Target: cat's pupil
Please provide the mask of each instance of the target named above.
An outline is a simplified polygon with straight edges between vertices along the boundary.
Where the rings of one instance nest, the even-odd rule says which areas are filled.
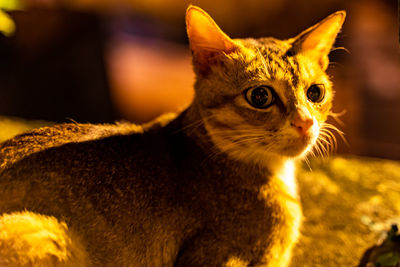
[[[311,101],[316,103],[322,101],[324,97],[324,90],[323,85],[321,85],[315,84],[308,88],[307,93],[307,98]]]
[[[252,91],[251,98],[253,104],[259,107],[262,107],[268,100],[269,95],[267,91],[262,87],[257,87]]]
[[[244,96],[248,103],[252,106],[259,109],[265,109],[274,104],[275,99],[272,88],[268,86],[258,86],[260,87],[250,88],[244,91]]]

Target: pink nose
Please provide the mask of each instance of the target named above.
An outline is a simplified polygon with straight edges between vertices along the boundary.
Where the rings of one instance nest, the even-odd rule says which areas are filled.
[[[309,114],[308,110],[298,108],[296,111],[294,118],[291,124],[294,128],[295,127],[298,132],[302,135],[306,135],[313,124],[313,120],[310,113]]]

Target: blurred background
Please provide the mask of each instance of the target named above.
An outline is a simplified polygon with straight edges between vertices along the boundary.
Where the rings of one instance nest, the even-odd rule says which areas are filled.
[[[111,122],[122,119],[138,122],[147,121],[164,112],[182,110],[189,105],[193,95],[194,76],[192,72],[184,20],[185,10],[189,3],[196,4],[207,11],[227,34],[234,38],[272,36],[285,39],[294,36],[336,10],[346,10],[348,15],[343,29],[335,46],[346,48],[350,53],[340,49],[332,52],[329,70],[336,92],[334,112],[343,113],[340,119],[343,123],[331,121],[345,132],[349,145],[341,143],[338,149],[340,153],[396,159],[400,160],[400,62],[399,54],[397,4],[395,0],[270,0],[266,1],[256,0],[196,0],[188,1],[156,0],[0,0],[0,115],[63,122],[71,119],[78,122]]]

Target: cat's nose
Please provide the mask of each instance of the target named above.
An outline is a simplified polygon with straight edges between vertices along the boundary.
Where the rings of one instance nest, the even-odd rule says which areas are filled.
[[[309,130],[312,126],[313,125],[313,121],[312,117],[310,113],[307,109],[301,108],[297,108],[292,122],[291,125],[296,128],[297,131],[303,136],[307,134]]]

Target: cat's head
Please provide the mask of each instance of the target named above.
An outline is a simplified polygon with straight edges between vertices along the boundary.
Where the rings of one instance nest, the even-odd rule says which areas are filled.
[[[208,134],[219,149],[239,159],[259,159],[269,155],[275,155],[287,157],[297,157],[306,154],[317,141],[319,134],[327,134],[321,130],[331,110],[333,94],[331,83],[325,71],[328,65],[328,55],[345,19],[345,11],[338,11],[293,38],[286,40],[279,40],[272,38],[250,39],[232,39],[223,32],[206,12],[195,6],[190,6],[187,11],[186,21],[196,79],[195,87],[196,93],[193,105],[200,113]]]

